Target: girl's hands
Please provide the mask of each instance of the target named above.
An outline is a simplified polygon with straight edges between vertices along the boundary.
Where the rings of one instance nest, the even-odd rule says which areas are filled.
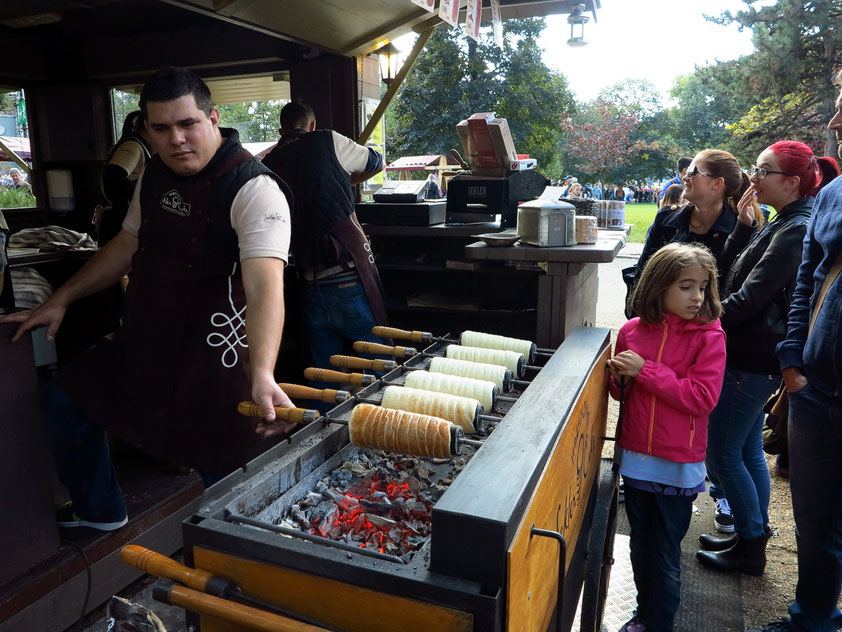
[[[607,361],[609,370],[616,378],[620,376],[636,377],[640,372],[646,362],[640,355],[631,350],[625,350]]]

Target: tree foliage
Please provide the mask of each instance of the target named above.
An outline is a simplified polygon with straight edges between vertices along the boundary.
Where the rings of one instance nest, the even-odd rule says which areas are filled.
[[[537,40],[546,23],[540,19],[509,20],[504,24],[505,50],[497,48],[490,28],[483,28],[479,43],[469,39],[458,29],[439,28],[431,37],[386,113],[387,152],[390,160],[406,155],[447,153],[450,149],[461,147],[454,125],[476,112],[494,112],[507,119],[517,151],[535,157],[543,173],[553,177],[559,175],[558,147],[561,136],[560,125],[563,113],[574,110],[574,103],[565,78],[545,65]]]
[[[752,30],[755,52],[741,59],[734,77],[740,81],[739,94],[752,104],[731,127],[736,148],[748,150],[753,153],[774,141],[786,138],[801,140],[828,155],[836,155],[836,138],[824,128],[834,111],[834,103],[838,90],[833,84],[833,74],[842,62],[842,0],[780,0],[768,6],[757,6],[756,0],[743,0],[746,8],[735,13],[727,12],[714,20],[724,24],[735,23]]]

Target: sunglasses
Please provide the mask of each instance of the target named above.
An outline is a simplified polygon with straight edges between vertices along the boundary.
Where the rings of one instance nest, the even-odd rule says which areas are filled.
[[[772,170],[760,167],[753,165],[751,168],[751,174],[757,177],[758,180],[764,180],[768,174],[779,174],[787,176],[795,175],[787,172]]]
[[[684,177],[687,179],[693,179],[700,175],[703,175],[707,177],[713,178],[718,177],[711,174],[701,171],[697,165],[693,165],[692,167],[688,168]]]

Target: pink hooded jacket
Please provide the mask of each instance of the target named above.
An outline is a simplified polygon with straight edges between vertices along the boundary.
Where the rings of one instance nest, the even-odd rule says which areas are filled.
[[[695,319],[689,320],[667,313],[662,323],[653,325],[642,323],[638,317],[628,321],[619,332],[615,348],[615,354],[630,348],[646,360],[642,370],[625,388],[622,435],[619,445],[625,449],[656,456],[676,462],[695,463],[705,460],[708,416],[717,403],[722,387],[726,358],[725,334],[718,319],[710,323],[703,323]],[[619,385],[609,375],[609,387],[613,398],[620,399]]]

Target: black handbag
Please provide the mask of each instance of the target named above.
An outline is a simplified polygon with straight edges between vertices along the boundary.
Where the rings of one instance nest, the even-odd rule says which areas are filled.
[[[631,319],[636,315],[632,308],[632,298],[637,280],[637,266],[631,266],[621,270],[622,279],[626,286],[626,294],[624,306],[624,313],[627,319]]]

